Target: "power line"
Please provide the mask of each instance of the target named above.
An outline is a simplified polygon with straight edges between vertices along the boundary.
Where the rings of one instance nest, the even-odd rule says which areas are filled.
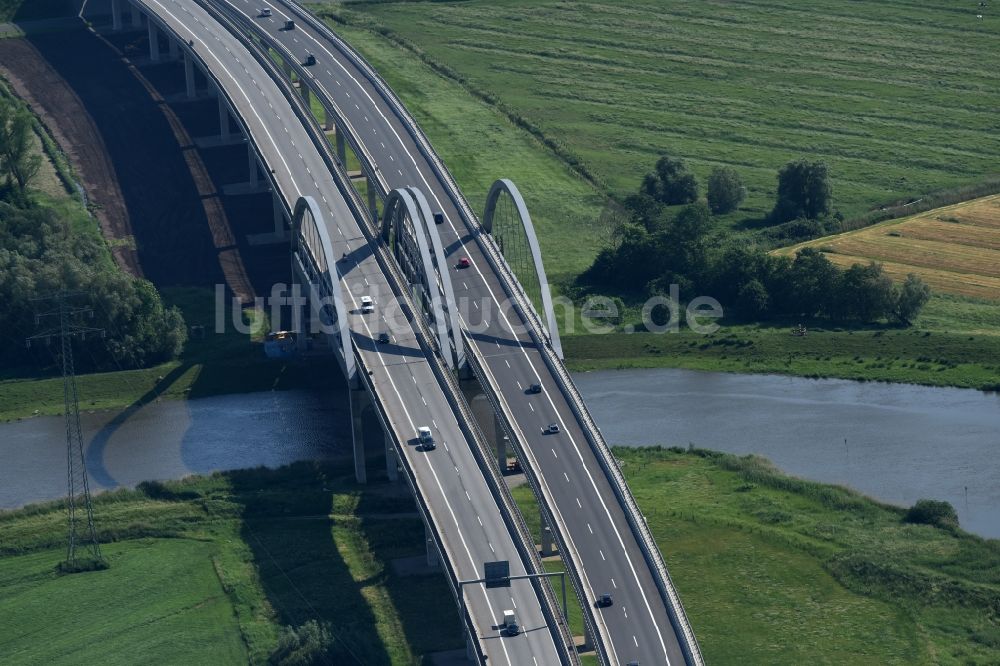
[[[30,347],[33,341],[50,342],[52,338],[59,338],[63,383],[64,412],[67,460],[67,493],[68,523],[67,564],[73,567],[78,563],[78,547],[87,550],[94,562],[103,562],[94,524],[92,505],[84,457],[78,393],[75,377],[72,341],[75,336],[83,339],[88,335],[105,335],[102,329],[72,324],[72,320],[81,315],[94,316],[90,308],[72,306],[70,299],[79,296],[79,292],[61,291],[51,296],[31,300],[55,303],[54,309],[35,315],[36,326],[44,319],[57,317],[58,325],[26,339],[26,346]],[[78,508],[85,515],[86,525],[82,525],[85,516],[78,516]],[[78,501],[82,501],[82,507],[78,507]]]

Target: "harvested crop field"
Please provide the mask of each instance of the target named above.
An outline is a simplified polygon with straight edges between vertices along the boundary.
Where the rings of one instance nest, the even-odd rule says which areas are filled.
[[[942,292],[988,299],[1000,299],[1000,195],[995,195],[932,210],[914,216],[835,236],[823,238],[781,250],[782,254],[791,254],[805,246],[819,247],[835,264],[843,266],[875,260],[882,263],[887,273],[898,280],[910,273],[916,273],[935,289]]]

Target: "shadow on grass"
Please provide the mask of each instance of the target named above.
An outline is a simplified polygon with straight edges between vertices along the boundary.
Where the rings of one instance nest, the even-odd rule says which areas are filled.
[[[328,624],[335,639],[334,646],[327,656],[327,664],[390,665],[391,659],[376,629],[376,617],[362,591],[367,582],[354,580],[349,566],[339,551],[332,536],[331,487],[347,488],[353,483],[352,470],[348,464],[298,463],[278,470],[255,469],[228,473],[235,498],[243,513],[241,536],[251,549],[262,587],[281,624],[297,627],[310,620]]]
[[[398,558],[418,558],[425,564],[424,527],[405,480],[394,484],[384,484],[379,493],[367,492],[361,495],[357,511],[360,518],[358,527],[376,560],[385,566],[378,579],[387,591],[389,600],[401,619],[405,639],[416,655],[424,655],[423,663],[430,663],[426,655],[433,652],[464,648],[463,633],[454,599],[442,569],[438,566],[410,575],[398,575],[391,562]]]

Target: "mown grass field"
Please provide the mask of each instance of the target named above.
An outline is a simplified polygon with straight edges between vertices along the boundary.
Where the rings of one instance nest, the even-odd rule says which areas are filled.
[[[926,526],[904,525],[901,509],[882,505],[849,490],[786,477],[759,459],[741,459],[727,454],[618,448],[625,474],[667,563],[708,664],[993,664],[1000,660],[1000,626],[996,611],[1000,598],[1000,542]],[[538,513],[530,490],[522,486],[513,492],[532,530],[538,533]]]
[[[860,230],[823,238],[779,251],[784,254],[793,254],[802,247],[810,246],[820,249],[835,263],[842,266],[873,261],[882,263],[887,273],[896,280],[904,279],[908,273],[917,273],[936,291],[993,300],[1000,300],[1000,194],[929,211],[903,219],[883,223]]]
[[[60,576],[53,569],[64,555],[65,511],[57,502],[0,514],[0,653],[5,664],[119,664],[266,663],[282,626],[298,626],[310,620],[329,623],[338,646],[326,664],[415,664],[426,652],[461,647],[458,618],[443,576],[398,577],[389,566],[390,559],[423,553],[423,528],[407,489],[399,484],[356,487],[350,465],[301,463],[275,471],[253,470],[223,473],[102,494],[95,498],[95,517],[109,570]],[[426,623],[427,610],[432,607],[436,620]]]
[[[828,162],[833,177],[835,207],[850,218],[878,204],[977,181],[998,170],[1000,90],[993,83],[1000,53],[993,45],[1000,23],[1000,15],[990,6],[978,20],[976,3],[920,2],[916,0],[802,3],[786,0],[689,3],[680,0],[579,2],[519,0],[500,3],[475,0],[470,2],[350,4],[351,11],[337,9],[349,20],[377,23],[417,48],[477,90],[494,95],[505,108],[523,117],[566,151],[612,193],[632,193],[659,154],[666,152],[685,158],[702,180],[717,164],[735,167],[748,183],[749,197],[732,221],[759,218],[773,206],[777,169],[789,160],[803,156]],[[438,117],[450,125],[464,122],[460,115]],[[515,172],[515,181],[530,178]]]
[[[489,188],[497,178],[512,177],[526,199],[543,248],[548,277],[553,282],[571,281],[590,264],[601,246],[604,229],[597,222],[607,197],[604,193],[584,180],[528,133],[514,125],[491,106],[469,94],[460,84],[439,74],[408,51],[404,50],[360,25],[333,24],[335,29],[367,58],[400,96],[413,116],[425,131],[476,211],[481,216]],[[330,5],[314,5],[310,8],[329,18]]]

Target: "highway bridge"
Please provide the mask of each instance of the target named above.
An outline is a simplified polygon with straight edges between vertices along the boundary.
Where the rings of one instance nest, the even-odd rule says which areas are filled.
[[[538,571],[537,557],[460,390],[456,388],[452,369],[465,379],[466,398],[481,392],[493,407],[505,438],[495,442],[501,459],[506,441],[514,447],[584,606],[587,633],[603,664],[702,664],[700,650],[660,554],[602,436],[565,369],[541,257],[524,201],[510,181],[497,181],[480,221],[421,131],[387,84],[361,57],[326,26],[289,0],[132,0],[150,17],[151,57],[159,57],[158,29],[168,34],[170,54],[180,44],[185,58],[197,60],[217,83],[229,107],[220,113],[220,129],[228,133],[229,110],[243,126],[292,224],[297,265],[316,302],[340,295],[346,305],[336,312],[316,306],[314,316],[343,329],[332,337],[347,376],[366,386],[422,508],[452,581],[480,577],[483,560],[510,559],[516,573]],[[491,663],[559,663],[575,659],[546,585],[516,585],[508,590],[465,589],[472,654],[485,654]],[[381,320],[346,312],[356,307],[358,277],[366,290],[397,297],[410,317]],[[508,600],[519,608],[525,625],[543,628],[516,640],[500,639],[494,625]],[[367,207],[349,185],[343,169],[347,144],[358,157],[367,180]],[[311,122],[305,102],[314,94],[325,109],[325,125],[336,132],[336,157]],[[430,453],[410,444],[416,427],[430,421],[446,447]],[[123,25],[123,0],[113,0],[116,27]],[[599,609],[594,602],[603,593],[613,594],[614,604]],[[477,319],[461,303],[495,314]],[[391,345],[377,342],[379,332],[393,329]],[[377,226],[377,198],[383,200],[381,226]],[[456,269],[460,256],[470,259],[468,268]],[[531,259],[530,276],[523,268],[525,255]],[[298,94],[291,93],[291,78],[297,79]]]
[[[397,459],[418,500],[429,532],[429,560],[439,552],[465,614],[471,658],[485,657],[489,664],[577,663],[571,639],[550,590],[542,581],[516,580],[510,588],[487,589],[478,585],[459,588],[458,581],[481,578],[484,561],[509,560],[512,575],[540,572],[540,563],[503,483],[482,461],[483,441],[425,328],[386,254],[371,241],[367,210],[328,151],[329,146],[318,128],[310,125],[307,108],[264,59],[255,58],[234,26],[224,26],[207,10],[191,0],[135,0],[134,5],[150,37],[150,61],[184,58],[188,90],[194,98],[192,67],[201,67],[220,103],[220,142],[247,140],[252,152],[246,189],[261,185],[258,160],[284,217],[291,221],[295,264],[312,297],[313,316],[326,322],[345,375],[354,383],[351,408],[356,420],[363,402],[371,399],[385,430],[389,476],[396,474]],[[516,607],[522,629],[518,636],[502,636],[498,626],[503,610]],[[430,426],[439,445],[433,452],[414,443],[418,426]],[[381,307],[371,314],[361,313],[360,296],[372,293]],[[115,25],[124,28],[123,6],[116,3]],[[377,341],[382,331],[393,331],[387,343]],[[234,117],[241,131],[233,133],[230,124]]]

